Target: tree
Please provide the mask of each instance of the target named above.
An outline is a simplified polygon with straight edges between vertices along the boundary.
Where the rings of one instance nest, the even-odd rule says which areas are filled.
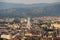
[[[52,40],[55,40],[53,39],[57,36],[55,31],[53,31],[52,36]]]

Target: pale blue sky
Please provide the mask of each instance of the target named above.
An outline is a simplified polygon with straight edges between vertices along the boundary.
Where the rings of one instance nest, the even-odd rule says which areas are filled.
[[[38,3],[51,3],[56,2],[60,2],[60,0],[0,0],[0,2],[4,2],[15,3],[22,3],[27,4]]]

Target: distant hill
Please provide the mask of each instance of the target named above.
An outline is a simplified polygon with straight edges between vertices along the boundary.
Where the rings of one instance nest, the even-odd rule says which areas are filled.
[[[33,4],[18,4],[10,3],[6,3],[0,2],[0,18],[11,17],[17,18],[22,17],[34,17],[47,16],[60,16],[60,3],[49,3],[51,4],[47,3],[43,3]]]

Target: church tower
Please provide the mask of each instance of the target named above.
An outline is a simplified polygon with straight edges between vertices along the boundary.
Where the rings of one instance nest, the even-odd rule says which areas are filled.
[[[27,22],[27,28],[30,29],[31,27],[31,18],[28,17]]]

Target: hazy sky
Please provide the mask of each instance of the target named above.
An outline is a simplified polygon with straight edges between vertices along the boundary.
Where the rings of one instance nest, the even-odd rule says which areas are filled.
[[[27,4],[36,3],[51,3],[56,2],[60,2],[60,0],[0,0],[0,2],[7,2],[18,3],[23,3]]]

